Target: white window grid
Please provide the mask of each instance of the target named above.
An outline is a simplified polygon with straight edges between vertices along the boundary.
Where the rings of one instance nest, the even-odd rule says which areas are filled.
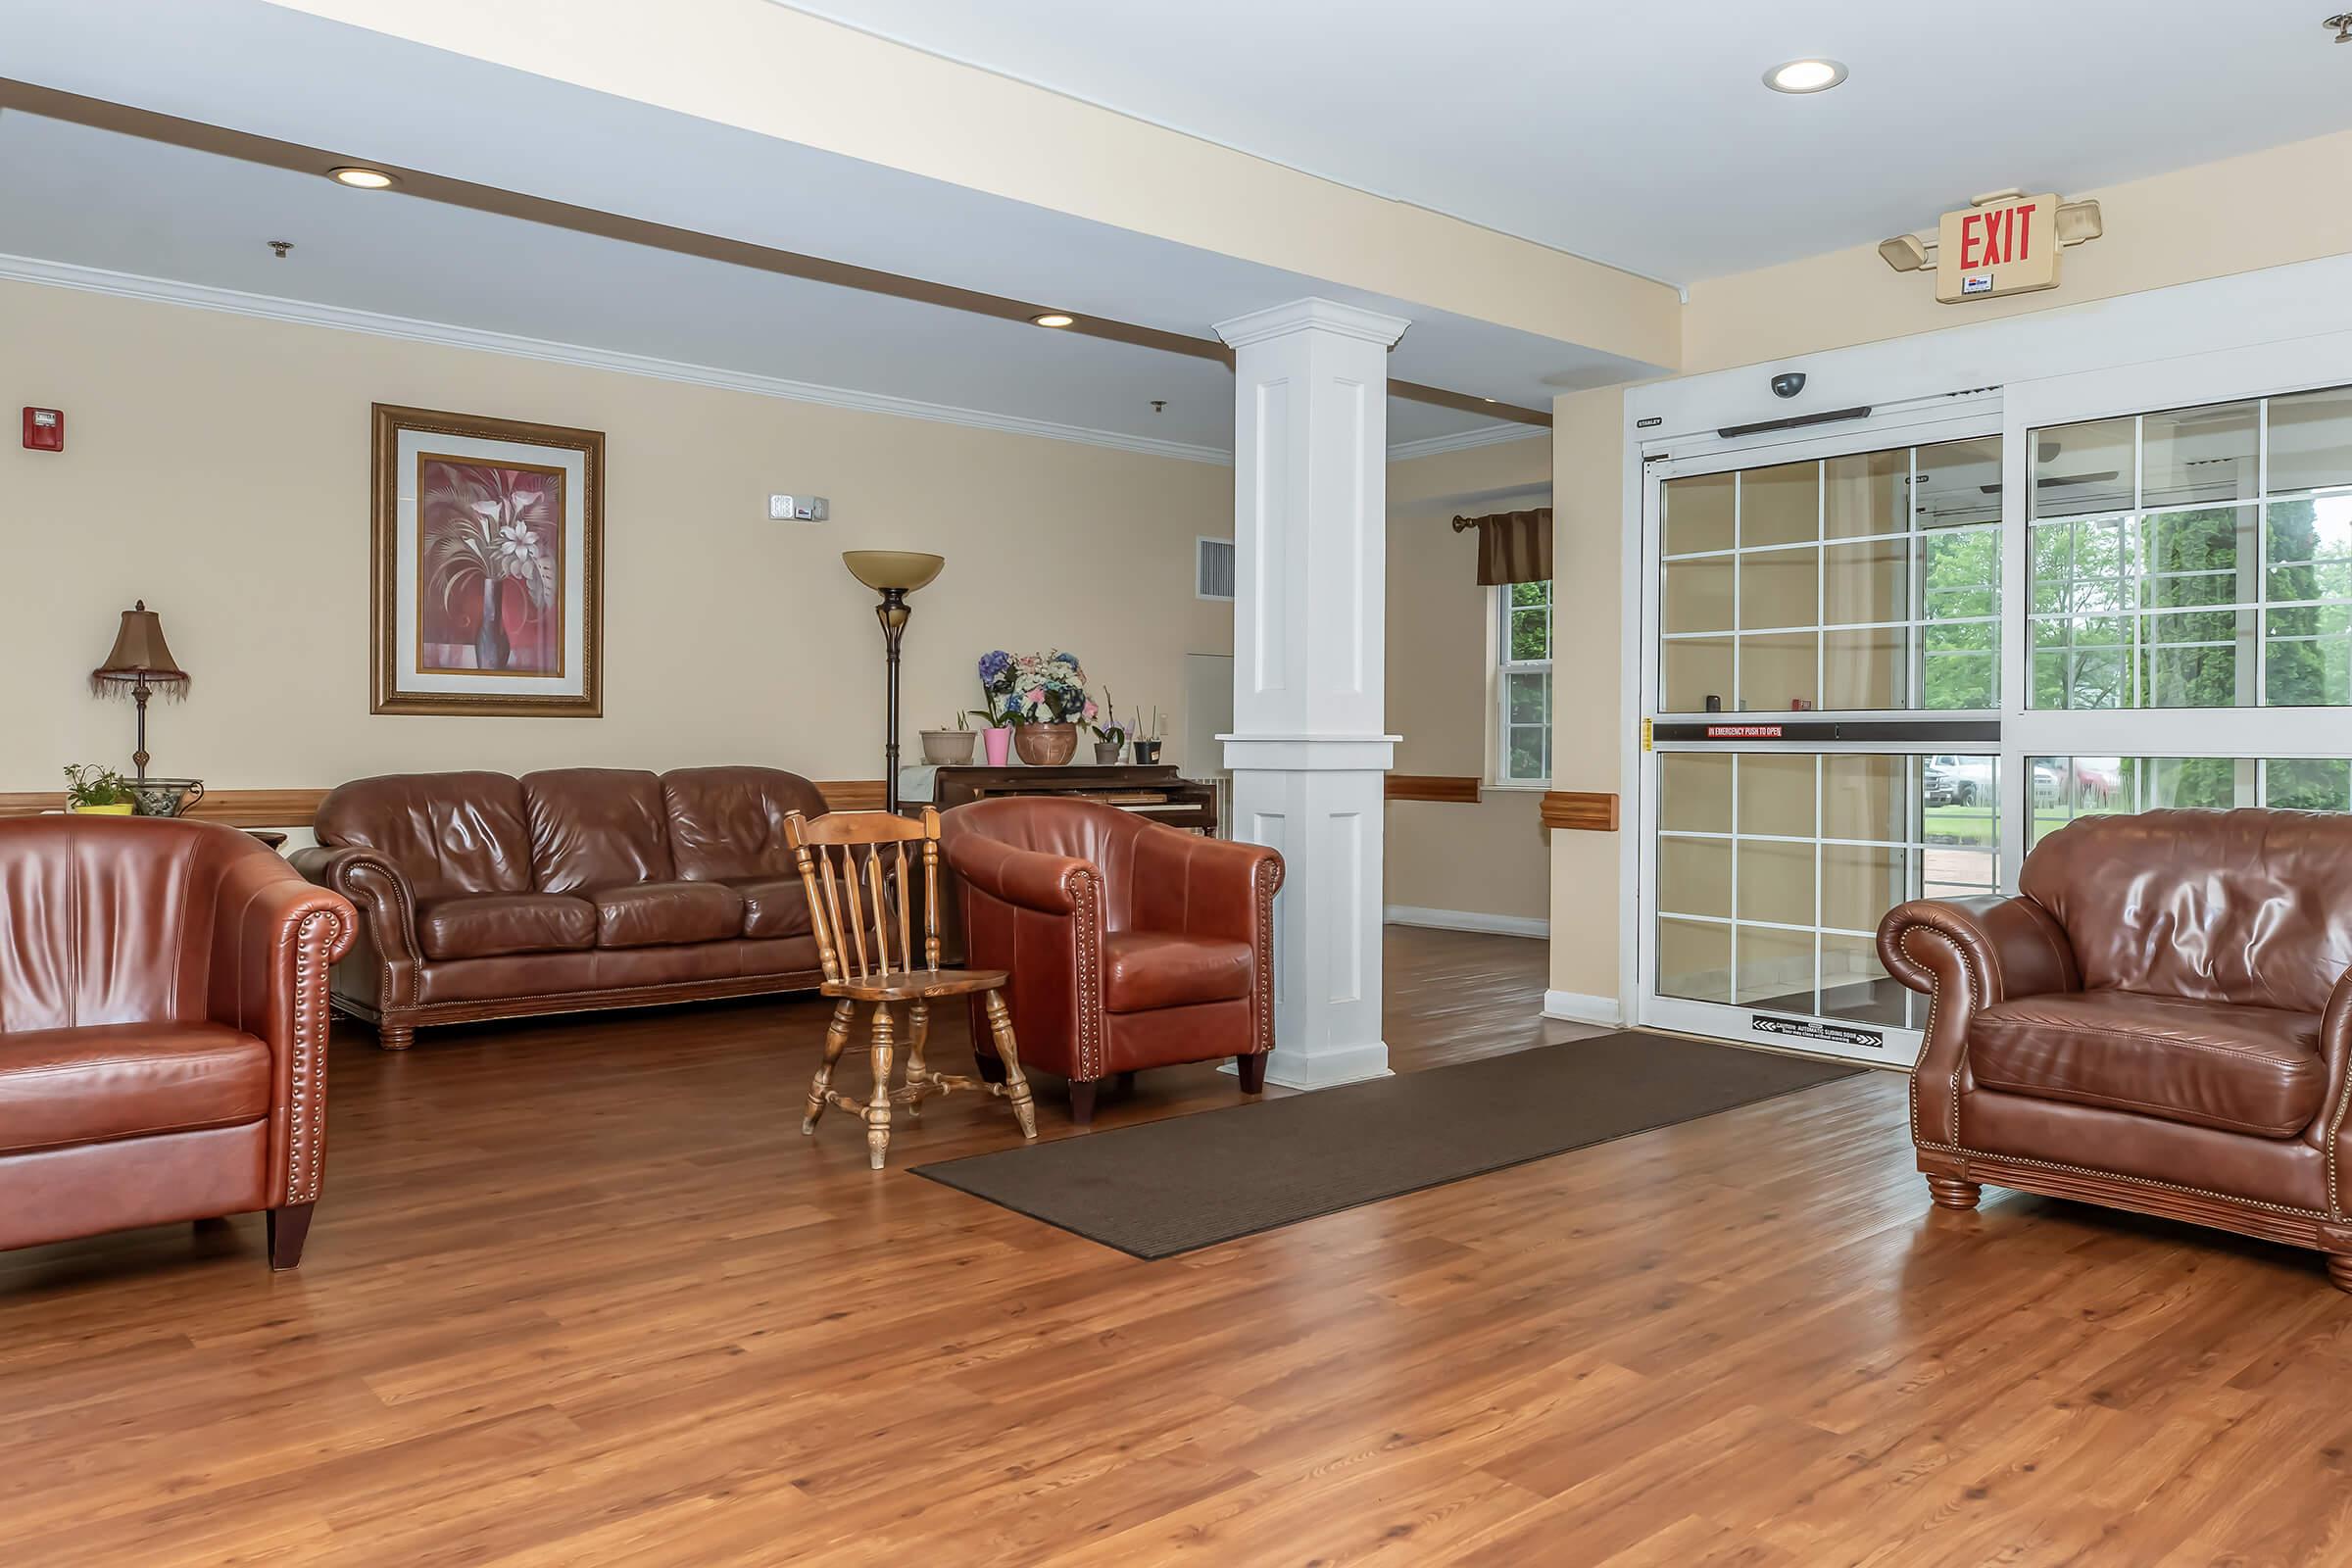
[[[1677,755],[1729,755],[1732,760],[1729,808],[1730,831],[1658,827],[1656,839],[1729,843],[1728,915],[1686,913],[1666,906],[1667,888],[1658,887],[1657,925],[1674,922],[1730,929],[1730,973],[1726,997],[1697,999],[1745,1005],[1755,999],[1741,996],[1740,929],[1746,928],[1812,937],[1813,959],[1809,990],[1818,1003],[1826,980],[1823,937],[1871,942],[1877,932],[1830,924],[1825,918],[1825,850],[1852,848],[1902,852],[1906,898],[1922,897],[1926,884],[1926,853],[1953,846],[1928,840],[1924,834],[1899,838],[1848,837],[1827,832],[1827,761],[1837,756],[1871,755],[1826,751],[1807,754],[1744,752],[1683,752],[1661,747],[1661,764]],[[1765,842],[1812,849],[1813,918],[1809,924],[1752,918],[1740,913],[1740,845]],[[1814,831],[1809,836],[1754,832],[1740,828],[1740,779],[1746,758],[1784,760],[1792,755],[1811,756]],[[1998,892],[2001,825],[1998,756],[1969,753],[1957,755],[1988,764],[1995,786],[1976,808],[1984,814],[1990,833],[1983,848],[1988,870],[1983,883],[1936,879],[1938,896]],[[1925,754],[1892,753],[1904,760],[1904,813],[1907,822],[1923,822]],[[1663,821],[1666,766],[1657,769],[1656,820]],[[1906,997],[1904,1025],[1917,1026],[1916,1008]]]
[[[1732,626],[1658,633],[1660,643],[1731,641],[1733,658],[1729,701],[1739,709],[1743,646],[1751,640],[1811,635],[1815,638],[1815,707],[1821,708],[1828,691],[1828,631],[1902,630],[1905,634],[1904,710],[1923,710],[1927,664],[1935,660],[1983,661],[1988,664],[1987,694],[1986,711],[1997,705],[1997,645],[1984,649],[1938,649],[1927,647],[1927,629],[2001,623],[1998,557],[1985,583],[1928,588],[1928,542],[2000,530],[1999,520],[1924,527],[1918,501],[1918,446],[1897,449],[1906,452],[1905,488],[1906,527],[1897,531],[1828,536],[1829,463],[1869,453],[1812,460],[1816,470],[1817,514],[1813,539],[1750,545],[1744,542],[1744,490],[1747,470],[1733,470],[1734,546],[1724,549],[1660,554],[1660,588],[1663,595],[1668,568],[1680,564],[1729,559],[1734,568],[1730,596]],[[1886,543],[1904,543],[1909,616],[1899,620],[1832,620],[1824,612],[1828,598],[1828,565],[1832,549]],[[1742,566],[1750,558],[1816,550],[1815,619],[1754,627],[1742,625]],[[1935,615],[1931,602],[1934,595],[1987,594],[1991,612],[1973,615]],[[1665,665],[1660,660],[1658,712],[1666,713]],[[1665,481],[1669,498],[1674,479]]]
[[[2199,762],[2225,761],[2233,767],[2232,807],[2270,806],[2274,770],[2279,763],[2321,762],[2345,770],[2343,790],[2332,805],[2300,808],[2352,812],[2352,761],[2340,757],[2318,756],[2241,757],[2153,756],[2108,757],[2080,754],[2072,756],[2028,756],[2028,849],[2047,832],[2084,815],[2132,814],[2166,805],[2157,788],[2167,769]],[[2127,761],[2137,764],[2129,769],[2130,802],[2094,803],[2086,811],[2082,797],[2082,774],[2078,764],[2085,760],[2114,761],[2120,775]],[[2039,795],[2038,771],[2045,763],[2058,771],[2061,786],[2056,798],[2045,806]]]
[[[1553,614],[1552,583],[1544,580],[1541,606],[1514,604],[1514,583],[1494,587],[1496,677],[1492,710],[1494,718],[1494,777],[1498,784],[1542,785],[1549,782],[1551,755],[1551,689]],[[1539,675],[1544,696],[1542,719],[1536,721],[1515,719],[1512,712],[1513,676]],[[1545,657],[1540,660],[1521,660],[1514,658],[1516,618],[1542,612]],[[1512,773],[1514,730],[1533,734],[1543,765],[1540,772],[1531,776]]]
[[[2152,411],[2132,416],[2132,505],[2126,511],[2098,511],[2029,519],[2028,562],[2039,564],[2038,541],[2046,529],[2066,529],[2065,574],[2055,578],[2029,577],[2027,698],[2036,708],[2038,661],[2053,654],[2060,660],[2062,700],[2056,710],[2083,710],[2074,702],[2081,655],[2117,654],[2124,663],[2131,701],[2104,706],[2134,710],[2176,706],[2155,702],[2147,679],[2151,654],[2229,649],[2237,654],[2239,707],[2271,706],[2269,649],[2298,643],[2336,643],[2352,662],[2352,627],[2342,632],[2274,633],[2270,615],[2278,611],[2352,607],[2352,593],[2307,598],[2272,598],[2273,571],[2305,567],[2352,566],[2352,556],[2315,554],[2310,560],[2272,560],[2270,553],[2272,508],[2298,502],[2352,501],[2352,485],[2309,487],[2271,492],[2270,427],[2272,397],[2252,399],[2256,414],[2256,482],[2252,496],[2145,506],[2145,424],[2179,411]],[[2178,514],[2227,511],[2238,515],[2240,541],[2251,532],[2254,560],[2227,567],[2165,571],[2140,570],[2149,540],[2146,525]],[[2114,571],[2078,571],[2080,529],[2085,525],[2134,529],[2129,549],[2119,548]],[[2157,607],[2145,602],[2157,584],[2202,578],[2230,580],[2234,591],[2228,599],[2199,605]],[[2227,638],[2169,638],[2157,634],[2158,623],[2172,616],[2232,615],[2234,635]],[[2084,624],[2113,621],[2129,629],[2123,640],[2079,637]],[[2034,610],[2044,587],[2056,588],[2059,609]],[[2045,644],[2038,627],[2059,627],[2063,634]],[[2091,604],[2090,588],[2104,590],[2105,605]]]

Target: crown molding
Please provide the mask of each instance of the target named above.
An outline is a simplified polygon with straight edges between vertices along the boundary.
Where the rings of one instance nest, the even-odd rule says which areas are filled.
[[[1524,440],[1550,439],[1550,431],[1514,423],[1505,423],[1474,427],[1463,431],[1393,444],[1388,449],[1389,461],[1396,462]]]
[[[294,323],[478,351],[807,403],[1083,444],[1138,454],[1231,466],[1232,455],[1225,450],[856,390],[476,328],[0,253],[0,279],[53,286]]]
[[[1217,322],[1212,330],[1230,347],[1236,350],[1304,329],[1316,329],[1376,344],[1385,350],[1394,346],[1411,323],[1406,319],[1314,296],[1310,296]]]

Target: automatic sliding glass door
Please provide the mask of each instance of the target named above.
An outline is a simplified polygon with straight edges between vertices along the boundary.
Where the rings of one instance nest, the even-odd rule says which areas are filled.
[[[1759,461],[1652,462],[1645,493],[1651,574],[1644,688],[1651,743],[1642,765],[1642,910],[1640,1017],[1653,1024],[1875,1059],[1911,1060],[1925,1016],[1877,960],[1874,932],[1885,909],[1910,897],[1994,892],[2000,881],[2001,441],[1981,422],[1895,445],[1854,436]]]

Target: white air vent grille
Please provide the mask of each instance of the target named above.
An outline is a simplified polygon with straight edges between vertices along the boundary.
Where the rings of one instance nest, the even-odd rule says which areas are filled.
[[[1199,599],[1231,602],[1235,596],[1235,546],[1231,540],[1201,537],[1197,541],[1196,591]]]

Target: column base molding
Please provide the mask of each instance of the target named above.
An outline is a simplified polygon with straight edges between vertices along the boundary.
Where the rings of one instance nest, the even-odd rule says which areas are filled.
[[[1393,1076],[1385,1041],[1310,1054],[1279,1047],[1266,1057],[1265,1080],[1288,1088],[1310,1091]],[[1231,1074],[1238,1073],[1235,1064],[1228,1062],[1218,1070]]]

